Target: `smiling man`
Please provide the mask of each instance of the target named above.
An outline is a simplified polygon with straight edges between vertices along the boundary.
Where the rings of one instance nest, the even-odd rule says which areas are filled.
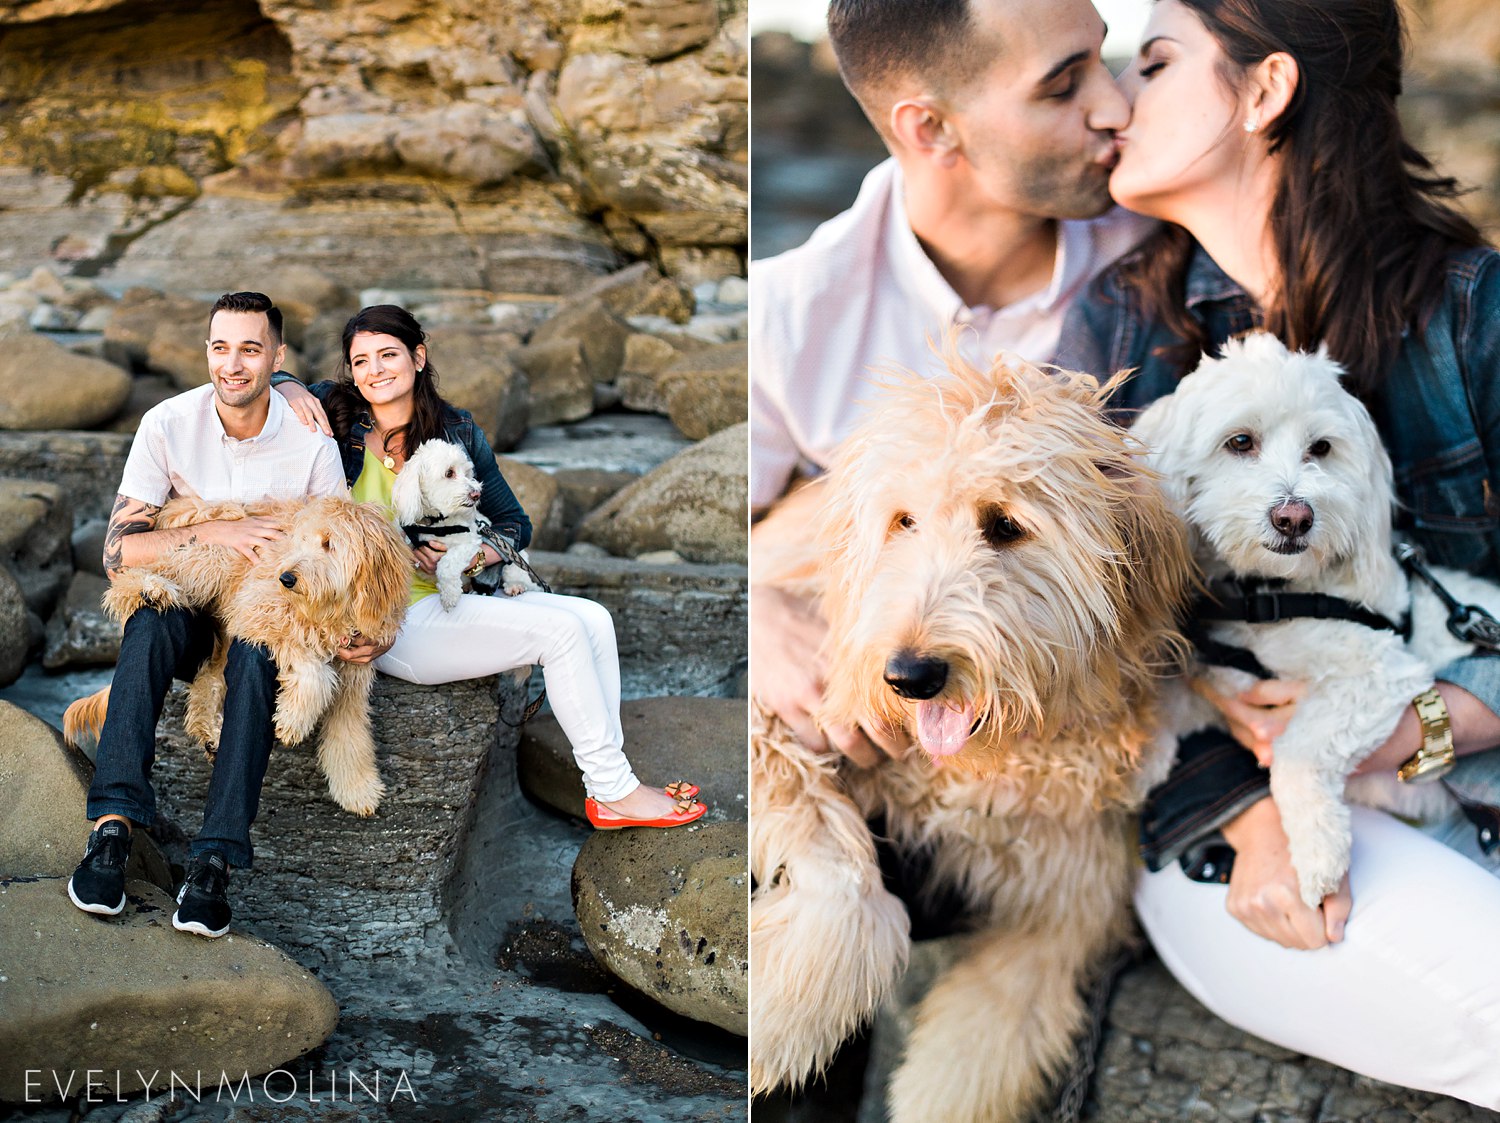
[[[121,567],[146,565],[170,549],[193,540],[226,544],[254,562],[258,549],[282,536],[268,520],[252,518],[157,530],[154,523],[165,501],[179,497],[237,501],[345,494],[345,484],[335,442],[298,424],[280,395],[269,393],[270,379],[284,356],[280,312],[263,293],[241,292],[221,296],[211,311],[206,346],[210,383],[162,403],[144,415],[130,451],[106,535],[104,565],[111,578]],[[212,650],[217,629],[210,615],[179,609],[134,612],[124,629],[85,813],[93,823],[85,855],[68,884],[69,899],[84,912],[117,916],[125,905],[124,883],[132,826],[149,826],[155,819],[155,796],[150,780],[157,722],[173,677],[191,679]],[[276,692],[276,668],[262,648],[235,640],[228,655],[222,732],[207,795],[202,829],[191,845],[193,860],[172,924],[180,930],[215,938],[229,929],[228,869],[252,864],[249,836],[273,742],[272,717]]]
[[[868,174],[853,207],[821,226],[804,245],[751,267],[751,505],[759,515],[778,502],[795,478],[822,471],[832,450],[850,431],[882,368],[933,369],[932,345],[956,330],[963,355],[984,367],[1003,349],[1042,363],[1054,358],[1066,308],[1092,277],[1142,238],[1150,225],[1111,206],[1106,185],[1116,157],[1113,132],[1128,124],[1129,109],[1100,56],[1106,26],[1088,0],[831,0],[828,32],[843,77],[892,154]],[[814,749],[832,745],[861,763],[874,763],[876,746],[865,730],[819,729],[813,718],[823,692],[817,653],[825,628],[814,606],[774,589],[756,585],[751,612],[752,692]],[[784,511],[755,527],[754,541],[761,544],[796,522]]]

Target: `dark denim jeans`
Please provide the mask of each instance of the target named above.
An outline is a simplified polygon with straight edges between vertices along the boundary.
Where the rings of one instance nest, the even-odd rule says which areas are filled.
[[[211,653],[216,629],[208,616],[180,608],[161,612],[143,609],[131,616],[125,626],[87,804],[87,816],[92,820],[106,814],[124,815],[137,824],[149,827],[156,818],[156,802],[149,775],[155,758],[155,730],[173,677],[190,680]],[[228,653],[223,726],[206,799],[202,829],[190,847],[195,856],[213,848],[222,852],[233,867],[249,868],[253,862],[249,831],[257,812],[262,785],[274,743],[272,718],[277,688],[277,668],[263,648],[235,640]]]

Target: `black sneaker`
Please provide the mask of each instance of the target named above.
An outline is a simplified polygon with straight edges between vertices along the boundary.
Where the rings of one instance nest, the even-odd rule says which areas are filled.
[[[172,918],[173,928],[213,938],[223,936],[229,929],[231,913],[227,897],[228,871],[227,859],[217,851],[208,851],[194,859],[194,863],[178,896],[178,907]]]
[[[89,836],[85,855],[69,880],[67,890],[71,901],[78,909],[95,914],[112,916],[120,914],[125,905],[125,873],[130,854],[131,838],[129,826],[121,820],[111,819],[98,826]]]

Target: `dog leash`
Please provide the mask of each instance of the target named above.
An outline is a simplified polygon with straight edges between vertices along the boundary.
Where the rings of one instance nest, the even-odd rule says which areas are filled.
[[[551,587],[535,570],[508,539],[497,533],[485,536],[485,540],[500,554],[503,564],[515,565],[524,571],[543,592],[552,593]],[[533,700],[527,702],[519,721],[514,723],[507,720],[502,710],[499,715],[499,719],[510,728],[519,728],[525,725],[540,709],[546,698],[546,689],[544,685],[539,695]]]
[[[1430,588],[1448,610],[1447,628],[1456,638],[1494,653],[1500,652],[1500,622],[1480,605],[1459,603],[1427,568],[1425,554],[1420,547],[1407,543],[1399,543],[1393,548],[1396,559],[1409,576],[1420,580]]]

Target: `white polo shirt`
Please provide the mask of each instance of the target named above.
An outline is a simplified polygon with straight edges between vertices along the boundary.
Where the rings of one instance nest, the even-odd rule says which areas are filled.
[[[298,422],[280,393],[268,391],[270,402],[266,421],[259,435],[241,441],[228,435],[217,412],[213,386],[206,385],[185,392],[152,408],[142,418],[127,458],[119,493],[157,507],[170,498],[195,497],[209,501],[248,501],[261,498],[290,498],[348,494],[336,442]]]
[[[885,367],[935,374],[942,368],[931,346],[941,346],[951,328],[961,326],[960,349],[969,361],[986,367],[1001,350],[1039,363],[1055,358],[1066,309],[1090,280],[1149,233],[1155,224],[1118,208],[1095,220],[1061,222],[1053,276],[1045,289],[1003,308],[967,307],[928,257],[909,226],[899,165],[892,157],[870,170],[852,207],[819,227],[805,244],[772,258],[753,262],[750,270],[751,452],[750,485],[752,510],[762,509],[781,496],[794,475],[822,472],[833,449],[849,434]]]

